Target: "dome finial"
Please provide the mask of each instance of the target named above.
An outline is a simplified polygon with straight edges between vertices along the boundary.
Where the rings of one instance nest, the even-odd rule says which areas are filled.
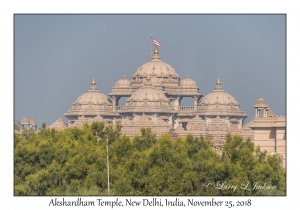
[[[93,77],[91,85],[92,83],[93,86],[97,84],[96,83]]]
[[[148,74],[146,78],[146,79],[148,83],[151,79],[150,75]]]
[[[159,52],[158,48],[156,46],[153,52],[154,54],[154,56],[158,56]]]
[[[221,84],[219,77],[216,83],[218,86],[221,85]]]

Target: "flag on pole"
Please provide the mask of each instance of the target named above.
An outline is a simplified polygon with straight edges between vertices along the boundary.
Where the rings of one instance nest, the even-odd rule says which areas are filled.
[[[154,41],[153,39],[152,44],[156,46],[161,46],[161,43],[155,40]]]

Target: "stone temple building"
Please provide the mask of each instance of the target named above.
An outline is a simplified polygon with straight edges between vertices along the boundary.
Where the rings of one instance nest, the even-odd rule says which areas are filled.
[[[159,135],[165,133],[170,133],[173,137],[180,136],[185,136],[190,133],[196,136],[202,136],[211,138],[213,140],[215,147],[221,147],[224,142],[226,134],[232,132],[239,133],[243,132],[243,121],[247,116],[240,107],[235,98],[223,90],[220,80],[218,79],[214,91],[203,97],[195,81],[187,76],[181,80],[179,75],[172,66],[162,61],[159,55],[158,47],[155,49],[150,61],[139,67],[130,79],[125,76],[119,79],[113,87],[111,92],[106,96],[96,87],[96,83],[94,79],[90,88],[87,92],[78,97],[71,107],[64,115],[68,120],[67,126],[61,123],[55,122],[51,127],[59,124],[63,127],[79,127],[86,121],[91,122],[100,120],[110,124],[121,123],[123,133],[129,136],[133,136],[140,133],[140,128],[145,127],[151,127],[152,131]],[[185,97],[193,97],[193,104],[190,106],[181,106],[181,100]],[[124,106],[119,106],[119,100],[123,97],[128,97]]]
[[[150,61],[139,67],[133,74],[131,78],[124,76],[117,81],[108,95],[106,95],[97,88],[95,80],[93,79],[89,90],[83,94],[73,103],[71,107],[64,115],[68,120],[67,124],[60,118],[50,126],[50,128],[63,129],[70,127],[78,127],[82,126],[84,122],[103,121],[107,124],[112,124],[121,123],[123,133],[131,137],[140,133],[140,128],[145,127],[149,127],[158,135],[166,133],[170,133],[173,138],[190,134],[198,137],[203,136],[211,139],[216,149],[222,149],[225,139],[227,133],[240,135],[253,141],[267,151],[278,153],[285,162],[285,117],[276,117],[262,98],[259,99],[254,106],[255,110],[255,115],[254,120],[250,121],[247,125],[243,126],[243,122],[247,115],[241,108],[237,100],[223,89],[221,85],[221,81],[218,79],[215,87],[210,93],[203,97],[195,81],[188,76],[182,79],[171,65],[162,61],[159,55],[158,49],[156,46]],[[182,106],[181,102],[184,97],[193,97],[193,103],[189,106]],[[119,106],[119,100],[123,97],[128,97],[124,106]],[[264,113],[260,116],[261,110]]]

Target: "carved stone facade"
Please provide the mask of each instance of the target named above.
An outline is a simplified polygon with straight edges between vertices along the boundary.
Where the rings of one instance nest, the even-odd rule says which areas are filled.
[[[67,128],[67,126],[63,120],[61,119],[63,118],[61,118],[57,119],[53,124],[51,124],[48,128],[52,129],[51,128],[58,130],[63,130]]]

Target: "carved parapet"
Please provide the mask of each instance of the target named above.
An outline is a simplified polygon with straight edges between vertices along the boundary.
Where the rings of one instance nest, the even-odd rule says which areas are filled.
[[[286,117],[285,116],[281,116],[277,117],[279,116],[275,116],[273,117],[254,117],[254,121],[257,122],[262,121],[260,122],[265,122],[269,121],[273,122],[277,121],[275,122],[279,121],[283,122],[286,121]]]

